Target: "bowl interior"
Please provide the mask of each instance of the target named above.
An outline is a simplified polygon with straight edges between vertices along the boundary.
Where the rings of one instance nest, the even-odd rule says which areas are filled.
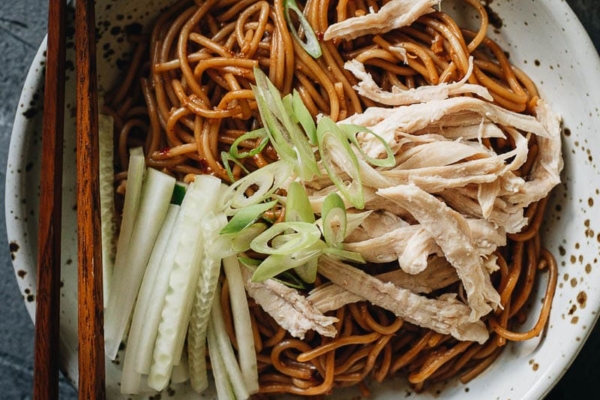
[[[492,394],[494,398],[537,399],[543,397],[569,366],[594,325],[600,305],[600,287],[592,283],[600,281],[600,269],[597,262],[600,255],[600,219],[594,218],[595,208],[600,207],[600,170],[597,165],[600,154],[595,128],[600,125],[600,113],[596,105],[600,103],[600,66],[597,53],[583,29],[565,2],[558,0],[544,1],[524,0],[517,2],[490,2],[495,24],[490,33],[509,54],[512,62],[531,76],[543,95],[564,120],[563,152],[565,161],[563,182],[553,193],[544,222],[543,243],[558,259],[560,276],[548,328],[541,337],[524,343],[511,345],[483,375],[465,385],[452,381],[419,395],[423,399],[438,398],[441,390],[446,399],[481,399],[481,393]],[[6,219],[16,275],[29,312],[33,319],[35,307],[36,231],[39,190],[41,106],[45,43],[43,43],[33,63],[25,84],[20,103],[31,107],[16,116],[10,147],[6,189]],[[73,55],[71,51],[67,79],[67,90],[63,203],[63,251],[61,309],[61,362],[64,372],[73,382],[77,382],[77,303],[75,159],[74,84]],[[116,2],[97,1],[98,45],[98,82],[100,91],[107,91],[121,77],[123,65],[131,50],[126,38],[126,33],[147,26],[169,2],[160,0]],[[392,399],[412,393],[402,378],[394,378],[381,385],[371,384],[374,399]],[[108,398],[119,398],[119,363],[107,361]],[[457,1],[442,2],[442,7],[468,24],[473,22],[474,15],[464,13]],[[186,385],[172,387],[178,398],[197,398]],[[357,398],[356,391],[340,390],[332,398]],[[526,324],[533,324],[541,301],[530,303],[533,313]],[[214,392],[207,392],[203,398],[216,398]],[[545,275],[538,286],[545,286]]]

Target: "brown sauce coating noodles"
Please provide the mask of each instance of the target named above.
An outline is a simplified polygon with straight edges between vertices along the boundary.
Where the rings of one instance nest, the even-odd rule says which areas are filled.
[[[210,0],[194,2],[184,0],[167,9],[155,22],[149,39],[140,40],[132,58],[131,66],[116,91],[107,97],[103,111],[115,119],[117,183],[121,190],[125,179],[129,148],[143,144],[148,164],[187,182],[196,174],[212,174],[229,181],[219,156],[241,135],[260,126],[257,109],[250,86],[254,81],[252,68],[259,65],[283,95],[297,89],[313,117],[322,112],[337,121],[377,104],[358,95],[353,88],[356,78],[342,67],[345,61],[353,57],[362,62],[380,87],[388,91],[394,86],[409,88],[459,80],[467,74],[469,57],[474,56],[474,71],[468,82],[481,84],[489,89],[496,103],[512,111],[529,113],[535,105],[538,95],[534,84],[521,70],[511,65],[504,51],[486,35],[489,17],[478,0],[464,0],[479,14],[480,28],[476,31],[461,29],[448,14],[437,12],[422,17],[411,26],[379,35],[362,37],[351,41],[321,42],[323,56],[314,60],[292,37],[285,22],[282,0]],[[463,342],[405,323],[386,311],[364,303],[346,305],[335,313],[339,320],[337,337],[333,339],[310,333],[304,341],[293,338],[250,299],[251,313],[260,372],[260,398],[275,393],[289,393],[307,396],[325,396],[336,387],[357,385],[362,394],[368,394],[367,377],[380,382],[390,375],[405,374],[416,390],[421,390],[427,382],[441,382],[456,376],[465,383],[488,367],[499,355],[508,341],[526,340],[540,334],[548,318],[557,276],[557,265],[551,254],[541,246],[539,232],[547,200],[543,200],[526,210],[530,223],[521,233],[509,235],[508,245],[497,251],[499,269],[491,278],[502,298],[502,308],[485,319],[491,334],[486,344]],[[384,2],[369,0],[309,0],[300,6],[319,37],[333,23],[380,8]],[[542,309],[534,327],[528,332],[516,332],[528,314],[524,304],[531,298],[540,270],[550,271]],[[244,166],[251,171],[278,158],[272,147],[267,146],[261,153],[243,160]],[[536,142],[532,138],[528,160],[517,174],[526,177],[538,154]],[[510,140],[490,139],[485,142],[498,150],[514,146]],[[225,317],[231,342],[236,346],[230,312]],[[248,150],[258,146],[258,140],[246,140],[240,145]],[[221,299],[225,310],[229,310],[226,284]],[[244,172],[240,167],[231,166],[236,179]],[[406,60],[396,49],[400,46],[407,50]]]

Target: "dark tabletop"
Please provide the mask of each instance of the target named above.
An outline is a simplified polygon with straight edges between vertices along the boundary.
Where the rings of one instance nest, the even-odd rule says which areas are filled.
[[[47,0],[0,0],[0,194],[4,210],[4,186],[9,142],[17,105],[24,80],[30,64],[46,32]],[[1,215],[0,244],[0,399],[31,399],[33,352],[33,325],[25,309],[12,267],[6,235],[4,211]],[[596,384],[600,384],[600,324],[598,324],[580,354],[564,377],[546,399],[551,400],[562,400],[591,399]],[[584,25],[596,46],[600,51],[600,0],[567,0]],[[76,391],[62,379],[60,389],[61,399],[76,399]]]

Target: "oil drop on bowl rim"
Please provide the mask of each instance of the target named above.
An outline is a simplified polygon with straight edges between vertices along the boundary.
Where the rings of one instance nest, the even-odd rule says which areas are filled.
[[[600,306],[600,287],[592,283],[600,281],[600,268],[596,267],[600,244],[596,235],[600,230],[600,220],[594,210],[600,203],[600,169],[596,163],[600,158],[600,148],[595,130],[600,124],[600,113],[596,107],[600,102],[600,64],[598,54],[580,23],[564,1],[556,0],[539,1],[523,0],[518,2],[495,2],[490,5],[501,27],[490,27],[491,36],[509,53],[511,62],[528,73],[537,85],[541,94],[563,118],[564,127],[563,144],[564,167],[561,185],[554,190],[547,211],[542,234],[544,244],[557,258],[560,275],[549,324],[541,337],[519,344],[511,344],[484,374],[465,385],[453,380],[419,395],[419,399],[433,399],[441,396],[445,399],[481,399],[484,392],[486,398],[511,399],[541,399],[570,366],[595,324]],[[35,296],[38,197],[41,112],[25,112],[18,110],[11,139],[6,184],[6,216],[9,244],[15,249],[13,262],[18,284],[29,314],[34,318]],[[66,377],[77,384],[77,302],[75,181],[74,168],[66,168],[64,177],[62,290],[61,297],[61,365]],[[136,23],[145,24],[169,2],[159,0],[118,2],[97,0],[99,88],[105,90],[113,85],[119,71],[118,57],[129,50],[123,34]],[[35,104],[43,85],[44,42],[41,46],[28,74],[19,104]],[[371,384],[372,400],[391,400],[412,392],[403,378],[391,378],[381,385]],[[107,361],[107,391],[109,399],[133,398],[119,393],[119,364]],[[65,166],[75,166],[74,118],[67,112],[66,129]],[[74,72],[67,71],[67,110],[74,106]],[[187,387],[174,386],[175,398],[184,399],[198,397]],[[356,389],[335,391],[332,399],[345,399],[359,395]],[[441,2],[444,10],[452,14],[461,12],[457,1]],[[200,396],[207,399],[217,398],[212,390]],[[533,316],[542,301],[534,301],[531,305]],[[538,286],[543,287],[547,274],[543,274]],[[468,16],[458,21],[469,24]]]

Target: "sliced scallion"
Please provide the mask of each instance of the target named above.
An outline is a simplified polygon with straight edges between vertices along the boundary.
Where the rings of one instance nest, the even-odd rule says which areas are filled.
[[[238,253],[244,252],[250,249],[250,244],[254,239],[268,228],[267,224],[262,222],[258,222],[251,225],[237,233],[231,238],[231,244],[232,250]]]
[[[346,133],[348,139],[357,149],[369,164],[381,167],[393,167],[395,164],[395,159],[394,154],[387,142],[383,138],[367,128],[358,125],[348,124],[338,124],[342,131]],[[358,142],[356,135],[362,132],[374,136],[382,145],[386,152],[386,158],[383,159],[375,158],[368,156]]]
[[[282,222],[274,225],[254,239],[251,244],[251,249],[262,254],[274,254],[283,255],[301,251],[315,244],[320,239],[321,234],[317,226],[313,224],[304,222]]]
[[[229,163],[230,161],[234,163],[240,167],[244,172],[249,173],[249,172],[245,167],[237,158],[233,157],[230,153],[223,151],[221,153],[221,158],[223,166],[228,176],[230,181],[233,182],[236,180],[233,174],[231,167]]]
[[[315,176],[320,175],[313,149],[310,145],[307,136],[301,127],[292,119],[293,111],[292,99],[283,100],[279,91],[259,68],[254,68],[256,83],[253,89],[263,124],[269,136],[270,141],[281,159],[290,162],[294,167],[296,173],[302,180],[310,180]]]
[[[287,192],[285,219],[286,222],[302,222],[315,223],[315,217],[307,194],[303,186],[299,182],[295,181],[289,185]],[[309,283],[313,283],[316,278],[317,266],[317,258],[315,258],[310,260],[306,263],[293,269],[303,281]]]
[[[298,181],[294,181],[289,186],[287,190],[287,194],[285,214],[285,222],[305,222],[312,223],[316,220],[307,194],[303,186]]]
[[[233,158],[239,159],[253,156],[260,153],[265,147],[269,140],[266,130],[264,128],[260,128],[246,133],[237,138],[232,144],[230,148],[230,153]],[[239,147],[240,143],[247,140],[255,140],[260,139],[259,145],[250,150],[245,152],[240,152]]]
[[[294,117],[296,121],[300,123],[309,139],[310,144],[316,146],[317,144],[316,125],[311,114],[299,94],[295,89],[292,93],[292,108]]]
[[[329,117],[322,117],[317,126],[317,135],[321,160],[330,178],[344,198],[350,202],[356,209],[364,209],[364,197],[357,159],[351,148],[345,133]],[[340,177],[338,168],[350,176],[350,181],[347,185]]]
[[[322,228],[325,241],[329,247],[336,248],[342,248],[342,243],[346,235],[347,220],[345,206],[343,201],[337,193],[333,192],[328,195],[323,203],[322,218]]]
[[[324,250],[324,253],[334,258],[362,264],[367,263],[360,253],[332,247],[328,247],[328,248]]]
[[[263,72],[259,68],[255,68],[254,72],[256,80],[256,85],[253,90],[263,125],[269,137],[270,141],[277,153],[280,159],[293,163],[296,159],[296,154],[292,146],[291,140],[281,120],[273,113],[279,109],[274,103],[278,99],[281,101],[280,95],[276,88],[277,95],[273,97],[273,93],[270,89],[272,84]]]
[[[315,256],[305,263],[293,269],[299,277],[305,282],[311,284],[315,282],[318,268],[318,257]]]
[[[221,230],[220,234],[231,234],[238,233],[256,222],[264,212],[274,207],[277,201],[270,201],[272,202],[254,204],[240,209],[229,221],[225,227]]]
[[[298,6],[295,0],[284,0],[284,15],[290,31],[292,35],[299,43],[303,47],[305,51],[315,59],[321,57],[322,51],[317,37],[312,27]],[[301,28],[306,40],[306,42],[302,40],[289,11],[293,11],[296,15]]]
[[[293,167],[288,163],[283,161],[277,161],[255,171],[235,182],[228,188],[224,198],[225,202],[232,208],[234,214],[239,209],[255,204],[261,203],[270,196],[291,176]],[[252,189],[252,193],[248,194],[250,189]]]
[[[287,271],[282,272],[276,277],[270,278],[281,283],[289,287],[298,289],[302,290],[307,288],[306,283],[293,274]],[[260,266],[261,260],[252,259],[252,258],[241,256],[237,258],[241,265],[253,272]]]
[[[283,254],[272,254],[263,261],[255,271],[252,277],[252,281],[256,282],[260,282],[278,275],[285,271],[301,266],[318,257],[322,254],[325,244],[321,241],[317,241],[314,245],[307,249],[301,251]]]

